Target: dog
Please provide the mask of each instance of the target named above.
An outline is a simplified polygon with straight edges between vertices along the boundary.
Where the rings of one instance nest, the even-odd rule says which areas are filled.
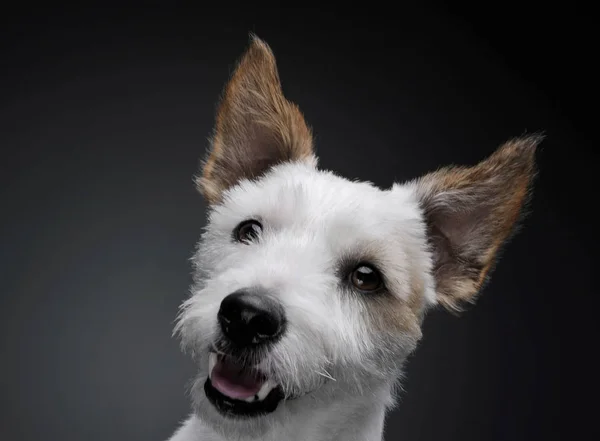
[[[382,441],[386,411],[394,406],[403,364],[419,343],[424,315],[437,306],[456,313],[475,301],[492,272],[501,251],[521,225],[536,175],[535,153],[543,134],[522,135],[509,140],[475,166],[448,166],[384,190],[366,182],[352,181],[318,168],[311,131],[298,107],[283,96],[274,54],[266,43],[253,34],[226,87],[217,110],[214,134],[195,183],[209,206],[208,222],[193,258],[194,280],[189,298],[182,303],[174,333],[197,365],[199,371],[191,387],[192,413],[176,430],[169,441]]]

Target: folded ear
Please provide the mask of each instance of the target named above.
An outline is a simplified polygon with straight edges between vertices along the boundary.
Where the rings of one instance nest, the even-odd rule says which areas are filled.
[[[282,91],[275,59],[269,45],[252,35],[250,46],[239,62],[230,80],[226,86],[220,104],[217,109],[216,122],[208,156],[204,162],[201,175],[196,179],[197,187],[210,204],[218,203],[221,199],[223,192],[243,179],[254,179],[276,164],[287,161],[314,160],[312,134],[297,106],[286,99]]]
[[[521,218],[530,193],[532,180],[535,173],[535,151],[542,138],[541,134],[514,139],[504,144],[485,160],[472,167],[447,167],[426,175],[413,182],[427,222],[429,238],[433,255],[433,268],[438,299],[443,306],[452,311],[461,311],[461,304],[474,302],[484,283],[491,273],[500,250],[514,232]]]

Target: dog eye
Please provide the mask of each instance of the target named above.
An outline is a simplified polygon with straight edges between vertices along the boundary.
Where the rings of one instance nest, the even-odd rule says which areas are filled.
[[[234,231],[234,238],[236,241],[248,244],[257,239],[262,230],[262,224],[255,220],[247,220],[242,222],[238,225]]]
[[[353,270],[350,276],[351,283],[359,290],[369,292],[374,291],[381,287],[382,283],[381,277],[378,272],[374,268],[370,266],[365,264],[361,264]]]

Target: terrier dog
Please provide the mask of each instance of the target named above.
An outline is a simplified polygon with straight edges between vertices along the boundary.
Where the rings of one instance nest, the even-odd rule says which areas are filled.
[[[535,173],[535,151],[543,135],[526,135],[508,141],[475,166],[449,166],[384,191],[367,182],[355,182],[317,168],[311,131],[297,106],[283,96],[274,55],[266,43],[254,36],[225,89],[216,116],[216,124],[207,157],[196,182],[210,209],[208,222],[193,259],[195,274],[191,295],[182,305],[174,333],[180,337],[182,347],[197,363],[199,371],[190,391],[193,411],[169,441],[222,441],[241,440],[296,441],[379,441],[383,438],[385,412],[394,405],[396,386],[404,362],[420,340],[422,323],[427,311],[438,305],[457,312],[465,302],[473,302],[491,273],[499,253],[522,219]]]

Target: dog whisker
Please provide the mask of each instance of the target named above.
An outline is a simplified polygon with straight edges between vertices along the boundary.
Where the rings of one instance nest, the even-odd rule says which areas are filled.
[[[326,370],[325,373],[319,372],[320,371],[315,371],[317,374],[322,376],[328,379],[335,381],[338,381],[332,376]]]

